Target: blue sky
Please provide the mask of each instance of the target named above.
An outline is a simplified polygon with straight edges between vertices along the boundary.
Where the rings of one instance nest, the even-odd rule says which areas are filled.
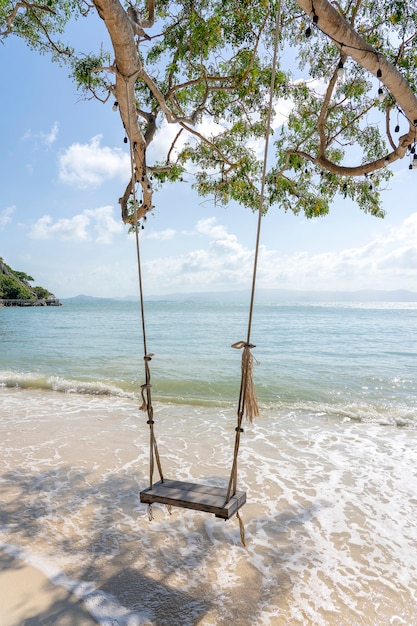
[[[33,276],[36,284],[44,285],[62,299],[82,293],[100,297],[136,295],[138,285],[134,238],[121,221],[118,200],[126,185],[129,175],[129,159],[119,114],[112,111],[112,100],[104,105],[97,101],[81,99],[66,69],[27,49],[22,41],[11,38],[0,49],[3,85],[1,132],[0,254],[9,265]],[[284,213],[276,206],[263,220],[257,284],[263,287],[298,290],[417,289],[417,204],[414,194],[417,172],[408,170],[409,162],[406,158],[397,165],[395,175],[382,197],[387,216],[382,220],[363,214],[353,203],[340,199],[336,201],[329,216],[314,221]],[[223,208],[199,197],[186,180],[158,191],[153,199],[156,207],[141,235],[144,288],[149,295],[185,292],[242,290],[250,287],[257,217],[248,210],[235,204]],[[78,49],[91,52],[93,40],[106,42],[106,33],[100,19],[95,18],[87,26],[80,22],[71,30],[76,37]]]

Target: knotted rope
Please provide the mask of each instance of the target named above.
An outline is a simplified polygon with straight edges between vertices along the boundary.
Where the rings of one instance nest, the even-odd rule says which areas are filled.
[[[256,279],[260,242],[261,221],[264,209],[265,186],[270,133],[271,129],[272,112],[279,39],[279,27],[281,16],[281,1],[279,0],[277,9],[273,58],[270,89],[268,115],[265,138],[265,145],[259,202],[258,221],[255,250],[247,338],[246,342],[240,341],[233,344],[233,348],[242,349],[241,383],[237,414],[237,421],[233,463],[226,498],[226,503],[236,493],[237,481],[237,465],[241,432],[243,434],[242,421],[245,413],[250,422],[259,415],[259,411],[256,394],[253,382],[253,357],[250,349],[255,347],[250,340],[253,312]],[[145,327],[144,304],[140,255],[138,223],[138,216],[135,179],[134,147],[131,140],[132,134],[129,101],[128,79],[125,79],[128,117],[128,128],[130,149],[131,172],[137,259],[144,352],[145,372],[145,383],[141,386],[142,404],[140,409],[147,412],[150,431],[150,467],[149,476],[150,488],[153,484],[154,462],[156,461],[161,480],[164,480],[156,441],[154,433],[154,426],[149,363],[153,355],[147,353]],[[237,510],[236,515],[238,519],[242,544],[246,546],[243,522]],[[152,509],[151,504],[148,508],[148,517],[152,520]]]
[[[272,117],[273,103],[276,69],[278,54],[279,36],[281,16],[281,1],[279,0],[277,8],[272,66],[269,97],[268,115],[265,136],[265,144],[263,162],[263,167],[259,200],[258,218],[252,281],[247,337],[246,342],[240,341],[233,344],[233,348],[242,349],[241,381],[237,413],[237,421],[233,461],[226,498],[226,502],[235,495],[237,487],[237,465],[241,433],[243,433],[242,422],[244,414],[252,422],[253,418],[259,416],[259,410],[253,380],[253,357],[250,349],[255,347],[251,342],[251,332],[258,261],[259,254],[261,225],[264,209],[267,166]],[[245,545],[244,538],[243,522],[237,512],[241,532],[242,544]]]
[[[243,349],[241,365],[241,388],[238,407],[238,414],[244,411],[248,420],[252,423],[253,419],[259,416],[259,410],[256,391],[253,379],[253,364],[254,358],[250,349],[257,347],[253,344],[249,344],[242,341],[233,343],[231,347],[237,349]]]
[[[127,111],[128,117],[128,129],[130,149],[130,159],[134,216],[134,226],[136,245],[137,262],[141,318],[144,358],[145,378],[145,382],[141,387],[141,391],[142,403],[139,409],[147,413],[150,436],[149,444],[150,450],[149,483],[149,487],[152,488],[155,463],[156,460],[160,480],[163,480],[163,473],[158,448],[154,431],[154,418],[151,393],[151,377],[149,364],[154,354],[147,352],[146,327],[145,322],[144,299],[140,252],[137,202],[135,178],[134,147],[131,140],[132,134],[129,99],[128,80],[125,78]],[[148,516],[151,521],[152,518],[152,506],[148,505]]]

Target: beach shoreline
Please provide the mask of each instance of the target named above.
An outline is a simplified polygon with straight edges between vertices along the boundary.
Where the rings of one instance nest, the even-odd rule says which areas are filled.
[[[152,523],[138,493],[148,482],[149,435],[145,414],[138,411],[137,401],[127,398],[93,396],[32,389],[0,388],[0,545],[2,586],[9,626],[45,624],[67,626],[71,615],[81,615],[87,625],[95,620],[103,626],[186,625],[216,626],[257,624],[261,626],[357,624],[372,626],[376,623],[412,623],[417,611],[417,532],[414,524],[417,486],[414,450],[417,430],[388,424],[356,422],[338,415],[293,410],[264,414],[252,425],[245,424],[239,466],[239,488],[247,492],[247,502],[240,511],[245,525],[247,548],[242,547],[236,518],[225,522],[199,512],[174,509],[170,516],[165,507],[155,505]],[[235,421],[234,410],[155,404],[156,431],[165,475],[221,486],[229,475]],[[54,621],[61,606],[63,622]],[[6,590],[18,588],[16,596]]]
[[[34,626],[38,624],[60,626],[92,626],[98,623],[92,616],[85,607],[81,599],[69,591],[58,585],[54,585],[49,578],[40,570],[26,561],[16,557],[0,548],[0,623],[4,626],[21,626],[26,623]]]

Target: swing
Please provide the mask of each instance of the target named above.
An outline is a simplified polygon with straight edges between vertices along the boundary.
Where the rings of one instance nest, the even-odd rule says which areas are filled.
[[[144,316],[144,304],[139,246],[137,207],[134,182],[132,184],[137,257],[144,354],[145,382],[141,387],[142,401],[141,409],[147,413],[150,436],[149,486],[140,492],[140,502],[148,505],[148,514],[152,520],[152,504],[157,503],[214,514],[218,518],[226,520],[235,514],[239,520],[242,542],[245,546],[243,524],[239,516],[239,509],[246,503],[246,492],[237,490],[237,466],[240,438],[243,432],[242,423],[244,414],[250,421],[259,414],[252,376],[253,360],[251,348],[255,347],[250,341],[256,276],[259,248],[261,219],[263,212],[269,137],[271,130],[272,109],[278,48],[280,11],[280,4],[277,12],[269,104],[268,118],[266,127],[263,169],[261,182],[259,210],[248,324],[247,340],[235,343],[231,346],[242,350],[241,381],[237,413],[237,421],[232,468],[227,489],[210,485],[187,482],[165,478],[163,472],[154,431],[154,419],[151,395],[151,380],[149,364],[153,355],[147,352]],[[134,158],[132,144],[130,150],[132,174],[132,182],[135,181]],[[154,482],[155,461],[159,472],[159,481]],[[128,98],[128,90],[126,81],[126,92]]]
[[[239,520],[242,542],[245,546],[243,526],[239,516],[239,509],[246,503],[246,493],[242,491],[237,491],[237,464],[240,436],[243,431],[241,425],[244,413],[251,420],[258,415],[258,410],[252,376],[253,358],[250,350],[254,345],[242,342],[232,345],[236,348],[243,348],[242,365],[242,376],[238,412],[238,420],[236,428],[235,449],[231,475],[227,489],[210,485],[168,479],[164,477],[154,430],[153,409],[151,395],[151,377],[149,364],[154,354],[146,354],[146,334],[143,328],[145,354],[144,358],[145,368],[145,382],[141,387],[142,401],[141,410],[146,411],[148,416],[147,424],[150,430],[150,450],[149,487],[140,492],[140,502],[148,505],[148,515],[152,519],[152,504],[157,503],[214,514],[218,518],[226,520],[236,514]],[[155,483],[153,479],[156,462],[160,480]],[[140,265],[139,261],[139,282],[142,286]],[[142,288],[140,288],[141,297],[140,302],[143,308]]]
[[[140,492],[140,502],[149,504],[159,503],[171,506],[181,507],[214,514],[216,518],[228,519],[235,514],[246,503],[246,493],[239,491],[229,498],[227,496],[227,489],[208,485],[191,483],[175,480],[166,479],[164,478],[150,487]]]

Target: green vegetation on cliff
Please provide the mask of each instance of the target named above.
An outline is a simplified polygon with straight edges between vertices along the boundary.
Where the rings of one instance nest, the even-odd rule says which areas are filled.
[[[50,298],[54,298],[54,295],[45,288],[38,286],[33,287],[29,284],[35,280],[32,277],[21,271],[14,270],[3,261],[2,257],[0,257],[0,299],[42,300]]]

